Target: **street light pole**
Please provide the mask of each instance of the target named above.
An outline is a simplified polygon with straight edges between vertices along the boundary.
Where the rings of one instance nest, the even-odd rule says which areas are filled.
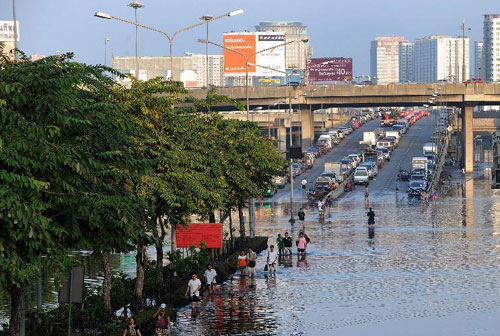
[[[170,69],[171,73],[169,79],[173,80],[173,62],[172,45],[176,36],[180,33],[197,27],[204,24],[218,20],[225,17],[231,16],[235,16],[243,13],[243,9],[239,9],[218,16],[206,21],[197,23],[181,29],[175,32],[171,35],[162,30],[125,19],[101,12],[95,12],[94,16],[104,19],[112,19],[134,25],[142,28],[160,33],[164,35],[168,40],[169,46]]]
[[[133,8],[135,13],[135,78],[138,79],[139,75],[138,51],[138,21],[137,10],[144,7],[145,6],[141,3],[137,1],[134,1],[130,3],[126,6]]]
[[[18,60],[17,45],[18,34],[17,29],[17,23],[16,4],[16,0],[12,0],[13,13],[14,35],[14,60],[16,61]]]
[[[104,41],[104,65],[106,68],[107,64],[107,42],[111,41],[110,40],[109,38],[105,38]]]
[[[208,88],[210,87],[209,70],[209,44],[207,41],[206,46],[206,87]],[[208,14],[205,14],[199,19],[206,21],[207,21],[206,28],[206,40],[209,41],[209,26],[208,21],[210,21],[214,17]]]

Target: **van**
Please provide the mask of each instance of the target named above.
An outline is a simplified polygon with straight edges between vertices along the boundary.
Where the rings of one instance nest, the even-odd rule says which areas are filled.
[[[356,169],[354,173],[354,183],[357,184],[364,184],[368,185],[369,181],[369,175],[368,168],[366,167],[361,166],[357,168]]]
[[[386,148],[390,151],[394,150],[393,149],[393,145],[392,141],[388,140],[386,140],[382,139],[382,140],[377,141],[376,147],[382,147]]]

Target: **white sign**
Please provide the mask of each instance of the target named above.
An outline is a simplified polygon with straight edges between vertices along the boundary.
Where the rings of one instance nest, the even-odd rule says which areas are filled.
[[[282,45],[285,43],[285,34],[282,32],[261,32],[257,33],[256,46],[257,55],[256,56],[256,62],[257,66],[255,76],[274,76],[285,77],[285,46]],[[261,66],[267,67],[265,69]],[[267,51],[259,52],[263,50]]]
[[[14,26],[13,21],[0,21],[0,42],[14,42]],[[17,40],[18,42],[20,37],[19,28],[19,21],[16,21],[17,35]]]

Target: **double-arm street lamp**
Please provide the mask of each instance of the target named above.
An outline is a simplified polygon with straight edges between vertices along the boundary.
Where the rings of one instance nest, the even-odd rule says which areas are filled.
[[[173,55],[172,53],[173,43],[177,35],[180,33],[194,28],[220,19],[226,17],[238,15],[243,13],[243,9],[239,9],[212,18],[186,27],[179,30],[170,35],[164,31],[159,29],[141,24],[105,13],[101,12],[96,12],[93,16],[104,19],[112,19],[134,25],[142,28],[160,33],[164,35],[168,39],[169,45],[170,71],[170,79],[173,79]]]

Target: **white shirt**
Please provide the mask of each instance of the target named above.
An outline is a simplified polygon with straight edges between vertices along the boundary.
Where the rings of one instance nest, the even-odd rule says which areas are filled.
[[[304,178],[301,182],[301,183],[304,187],[307,183],[307,180],[305,179]]]
[[[194,295],[199,296],[199,292],[198,287],[201,286],[201,281],[198,279],[195,280],[191,279],[190,279],[188,283],[188,285],[190,289],[190,295],[192,296]]]
[[[269,251],[268,254],[268,259],[269,257],[268,264],[270,265],[276,262],[277,258],[277,252],[275,251]]]
[[[204,274],[207,284],[211,284],[212,282],[215,278],[217,274],[216,270],[212,268],[213,269],[209,270],[207,269]],[[215,284],[215,281],[214,282]]]

